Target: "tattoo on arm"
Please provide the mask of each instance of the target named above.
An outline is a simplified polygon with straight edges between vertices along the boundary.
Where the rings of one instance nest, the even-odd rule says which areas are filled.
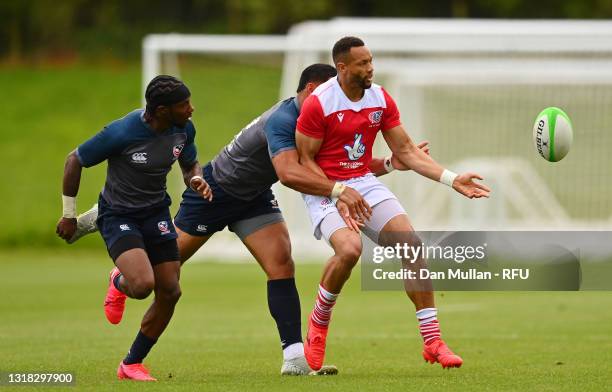
[[[202,168],[198,161],[196,161],[190,166],[184,166],[179,162],[182,171],[184,182],[188,188],[189,186],[190,188],[190,181],[193,176],[203,176]]]

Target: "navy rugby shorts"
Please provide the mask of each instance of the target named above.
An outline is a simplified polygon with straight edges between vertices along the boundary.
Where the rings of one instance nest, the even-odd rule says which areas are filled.
[[[223,230],[227,225],[232,232],[235,223],[266,215],[277,217],[273,221],[282,221],[282,216],[273,192],[269,189],[249,201],[236,198],[228,194],[217,184],[212,175],[212,167],[209,162],[203,169],[204,178],[211,188],[213,193],[213,199],[211,203],[189,188],[184,191],[180,207],[174,219],[175,226],[187,233],[194,236],[206,236]],[[275,223],[269,219],[266,223]]]
[[[172,222],[168,206],[159,206],[146,209],[130,211],[121,211],[113,210],[101,195],[98,202],[99,212],[97,223],[110,255],[114,261],[125,251],[134,248],[140,248],[145,249],[152,264],[156,264],[161,262],[178,260],[177,235]]]

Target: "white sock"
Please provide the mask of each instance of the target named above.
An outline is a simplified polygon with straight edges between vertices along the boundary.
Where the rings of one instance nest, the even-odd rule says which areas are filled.
[[[301,343],[295,343],[288,346],[284,349],[283,350],[283,358],[285,361],[294,359],[300,357],[304,356],[304,350],[303,343],[299,342]]]

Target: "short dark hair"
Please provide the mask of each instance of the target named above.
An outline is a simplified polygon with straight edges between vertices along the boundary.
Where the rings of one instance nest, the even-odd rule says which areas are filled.
[[[332,51],[332,57],[335,64],[339,62],[341,57],[350,52],[351,47],[358,47],[365,46],[364,41],[359,38],[352,36],[346,36],[337,41],[334,45]]]
[[[185,84],[177,78],[169,75],[158,75],[149,82],[145,91],[145,99],[147,103],[146,110],[149,114],[153,114],[158,106],[176,103],[189,97],[190,93]]]
[[[304,89],[308,83],[312,82],[317,83],[321,83],[325,82],[332,77],[336,76],[337,72],[333,66],[326,64],[312,64],[304,69],[301,74],[298,87],[296,92],[298,93]]]

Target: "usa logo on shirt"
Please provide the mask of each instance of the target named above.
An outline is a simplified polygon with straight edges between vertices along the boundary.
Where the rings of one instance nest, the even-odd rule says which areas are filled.
[[[170,233],[167,221],[161,221],[159,222],[158,223],[158,228],[160,231],[162,235]]]
[[[180,155],[184,146],[184,144],[178,144],[180,145],[175,145],[173,148],[173,155],[176,159]]]

